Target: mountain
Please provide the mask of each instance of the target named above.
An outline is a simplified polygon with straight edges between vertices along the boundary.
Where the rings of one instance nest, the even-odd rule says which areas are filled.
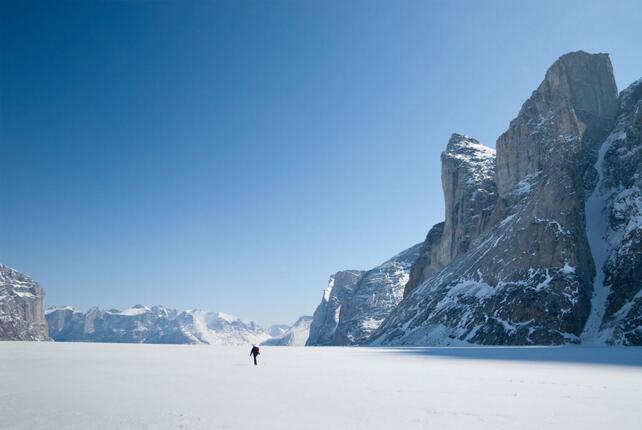
[[[25,340],[40,341],[49,340],[46,323],[43,311],[44,307],[43,303],[44,295],[43,289],[31,278],[7,266],[0,264],[0,340]]]
[[[193,341],[189,343],[204,343],[214,345],[235,345],[258,344],[271,337],[268,332],[252,321],[244,321],[230,315],[219,312],[215,313],[195,310],[181,312],[175,319],[183,332]]]
[[[347,270],[345,271],[340,271],[331,276],[328,283],[328,287],[324,289],[321,302],[317,307],[313,314],[313,320],[310,327],[309,337],[305,346],[326,345],[333,345],[335,333],[339,322],[339,318],[342,304],[347,301],[352,294],[354,289],[364,272],[353,270]]]
[[[619,108],[615,127],[600,148],[595,166],[597,177],[596,186],[586,202],[587,222],[587,234],[597,272],[593,284],[592,309],[582,335],[585,342],[631,345],[642,345],[642,78],[619,95]]]
[[[642,318],[642,250],[641,147],[640,81],[618,96],[610,61],[607,54],[589,54],[581,51],[563,55],[549,68],[541,85],[532,94],[508,128],[497,140],[495,156],[479,147],[470,150],[450,143],[473,141],[454,134],[442,159],[442,178],[446,203],[446,221],[430,229],[419,258],[413,265],[403,301],[390,314],[368,341],[373,345],[526,344],[598,343],[641,344]],[[471,162],[455,163],[458,156]]]
[[[79,312],[70,307],[46,309],[46,316],[49,326],[49,336],[56,341],[70,341],[136,343],[204,344],[221,345],[240,345],[258,343],[270,338],[269,334],[255,323],[250,321],[243,321],[227,314],[193,310],[179,312],[159,306],[147,307],[140,304],[124,310],[102,310],[94,307],[86,313]]]
[[[289,325],[285,324],[275,324],[270,326],[267,330],[269,335],[274,338],[279,337],[285,333],[286,332],[287,332],[290,327]]]
[[[344,271],[338,272],[330,278],[329,285],[324,291],[322,301],[314,312],[307,345],[353,345],[363,343],[402,299],[404,288],[408,280],[411,266],[418,256],[421,249],[421,244],[417,244],[369,271]]]
[[[280,336],[274,337],[263,342],[262,345],[279,346],[304,346],[309,336],[310,327],[312,320],[312,316],[301,316],[296,322],[283,333]]]

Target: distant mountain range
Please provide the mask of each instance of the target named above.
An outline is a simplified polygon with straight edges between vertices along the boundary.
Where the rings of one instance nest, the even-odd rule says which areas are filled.
[[[147,307],[142,305],[137,305],[131,308],[123,310],[102,310],[94,307],[85,313],[79,312],[69,307],[47,309],[45,313],[50,337],[57,341],[112,342],[127,343],[159,343],[192,344],[233,345],[258,344],[270,338],[269,332],[252,321],[245,321],[227,314],[194,310],[178,311],[160,306]]]
[[[202,344],[219,345],[242,345],[259,344],[274,339],[273,345],[298,345],[306,343],[309,317],[302,317],[291,327],[287,325],[275,325],[266,329],[251,321],[246,321],[222,312],[208,312],[200,310],[179,311],[159,306],[136,305],[130,308],[121,310],[113,309],[105,310],[95,307],[83,313],[70,307],[49,308],[43,312],[44,292],[32,278],[4,265],[0,265],[0,340],[21,340],[129,343]]]
[[[208,312],[200,310],[188,310],[180,312],[160,306],[147,307],[142,305],[136,305],[131,308],[120,310],[102,310],[94,307],[85,313],[77,311],[70,307],[50,308],[45,311],[49,337],[56,341],[68,341],[130,343],[199,344],[222,345],[241,345],[260,344],[278,346],[287,346],[304,345],[308,337],[310,316],[300,317],[293,326],[274,325],[266,329],[251,321],[246,321],[222,312]]]

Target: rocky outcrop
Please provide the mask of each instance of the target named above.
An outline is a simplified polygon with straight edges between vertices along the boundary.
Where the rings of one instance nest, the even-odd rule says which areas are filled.
[[[375,268],[364,273],[355,286],[350,296],[342,303],[339,314],[339,321],[334,336],[333,345],[358,345],[364,343],[403,298],[404,288],[409,278],[409,274],[412,264],[417,258],[422,245],[418,244],[395,256]]]
[[[328,287],[323,291],[322,301],[316,309],[313,315],[313,319],[311,323],[309,335],[306,345],[311,346],[334,345],[335,332],[338,325],[342,306],[352,295],[356,285],[364,273],[363,271],[351,270],[340,271],[331,276],[328,283]]]
[[[466,225],[467,216],[474,213],[484,220],[475,231],[479,236],[451,255],[452,259],[446,266],[428,273],[371,337],[372,344],[454,344],[462,342],[485,344],[556,344],[579,341],[591,308],[592,282],[595,269],[586,233],[585,216],[586,191],[595,175],[592,168],[599,147],[614,125],[617,108],[617,93],[610,62],[607,55],[577,52],[562,56],[548,71],[543,82],[525,103],[507,131],[497,140],[496,173],[497,195],[489,200],[492,210],[483,214],[477,206],[459,219]],[[448,229],[445,222],[442,243]]]
[[[432,227],[429,231],[423,243],[417,258],[413,263],[409,275],[409,279],[404,288],[404,298],[408,296],[412,291],[426,279],[442,267],[438,260],[439,249],[444,231],[444,222],[440,222]]]
[[[404,296],[409,295],[412,290],[431,275],[444,267],[457,257],[465,253],[474,241],[494,223],[493,211],[497,197],[495,178],[495,151],[481,144],[475,139],[459,134],[452,134],[446,149],[441,156],[441,173],[445,202],[445,221],[436,225],[429,231],[418,258],[412,267],[409,281],[406,286]]]
[[[40,341],[49,340],[46,322],[44,318],[44,293],[41,287],[31,278],[7,266],[0,264],[0,340],[21,340]]]
[[[310,327],[312,320],[312,316],[301,316],[296,322],[283,333],[281,335],[265,341],[260,345],[277,346],[304,346],[306,343],[309,336]]]
[[[131,308],[123,310],[102,310],[94,307],[86,313],[79,312],[70,307],[47,309],[46,316],[49,326],[49,334],[55,341],[68,341],[130,343],[194,344],[234,345],[257,344],[269,338],[269,334],[254,322],[241,320],[228,314],[191,310],[180,312],[160,306],[147,307],[142,305],[137,305]]]
[[[310,346],[321,345],[356,345],[364,343],[402,299],[404,288],[409,278],[409,274],[412,263],[416,260],[422,248],[422,244],[417,244],[369,271],[347,271],[339,272],[330,278],[329,287],[325,289],[323,297],[313,316],[309,338],[306,345]]]
[[[606,343],[628,345],[642,345],[642,79],[620,93],[619,102],[619,112],[616,125],[601,147],[595,167],[598,181],[586,204],[588,237],[596,267],[596,274],[594,280],[591,313],[583,333],[583,341],[589,343]]]

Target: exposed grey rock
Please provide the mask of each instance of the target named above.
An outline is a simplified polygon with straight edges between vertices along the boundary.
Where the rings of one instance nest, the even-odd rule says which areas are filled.
[[[418,244],[393,257],[382,264],[368,271],[348,271],[338,272],[330,278],[329,286],[324,291],[322,300],[314,313],[307,345],[356,345],[364,343],[372,333],[403,298],[404,287],[408,281],[411,265],[417,258],[422,248],[422,244]]]
[[[304,346],[306,343],[309,336],[310,327],[312,320],[312,316],[301,316],[296,322],[283,333],[280,335],[267,340],[262,343],[262,345],[277,346]]]
[[[495,181],[495,151],[481,144],[475,139],[459,134],[452,134],[446,149],[441,156],[441,171],[442,183],[445,199],[445,222],[435,225],[428,233],[419,257],[413,265],[409,281],[404,292],[405,297],[418,285],[434,273],[444,267],[457,257],[465,253],[473,242],[495,222],[492,216],[497,196]]]
[[[49,340],[43,309],[44,292],[40,286],[31,278],[7,266],[0,264],[0,340],[23,340],[40,341]]]
[[[418,257],[422,244],[418,244],[393,257],[379,266],[363,274],[355,286],[351,295],[342,303],[339,314],[339,322],[336,328],[333,345],[358,345],[364,343],[403,298],[404,288],[409,278],[410,269],[412,264]]]
[[[476,139],[454,133],[441,157],[442,168],[441,172],[445,201],[445,216],[444,231],[440,242],[438,259],[443,267],[460,255],[464,254],[469,248],[471,243],[483,232],[487,230],[489,225],[496,198],[495,171],[495,150],[480,144]]]
[[[424,241],[420,250],[419,255],[411,267],[409,275],[409,279],[404,289],[404,298],[408,296],[411,292],[427,278],[438,270],[442,268],[437,257],[439,247],[442,239],[444,228],[444,222],[440,222],[432,227],[429,231]]]
[[[583,334],[583,341],[600,343],[604,341],[614,344],[633,345],[642,345],[642,78],[621,93],[619,113],[616,125],[601,147],[596,165],[598,182],[586,205],[587,215],[587,231],[597,271],[594,281],[594,292],[591,313]]]
[[[306,345],[310,346],[333,345],[335,337],[335,332],[338,325],[342,305],[352,295],[354,288],[365,272],[354,270],[348,270],[344,271],[340,271],[331,276],[328,283],[328,287],[324,289],[322,300],[313,315],[313,319],[311,323],[309,335]]]
[[[608,54],[590,54],[579,51],[561,56],[548,70],[544,80],[522,107],[518,116],[511,123],[509,128],[497,141],[497,184],[500,195],[505,196],[513,191],[524,178],[534,177],[544,170],[555,171],[551,167],[558,165],[568,172],[570,167],[582,176],[586,168],[594,162],[597,149],[613,126],[618,107],[616,86]],[[568,166],[572,160],[576,166]]]
[[[93,331],[93,326],[90,328],[85,328],[85,320],[93,322],[93,318],[86,318],[84,314],[75,310],[69,306],[61,308],[50,308],[45,312],[49,335],[52,339],[60,341],[71,340],[80,340],[81,336],[86,332]]]
[[[563,56],[549,69],[543,82],[525,103],[507,131],[497,140],[496,179],[498,196],[490,215],[485,215],[481,226],[475,230],[480,236],[469,241],[468,249],[458,256],[456,251],[447,266],[431,274],[407,296],[372,336],[372,344],[451,344],[461,342],[488,344],[557,344],[567,342],[578,342],[589,313],[594,267],[585,229],[585,179],[590,176],[598,148],[613,126],[617,110],[617,94],[608,55],[577,52]],[[470,212],[461,214],[460,225],[467,225],[467,217],[480,209],[476,207]],[[446,236],[447,222],[442,237]]]
[[[131,343],[196,344],[237,345],[259,343],[271,337],[266,331],[252,321],[243,321],[227,314],[192,310],[180,312],[160,306],[147,307],[142,305],[137,305],[131,308],[123,310],[112,309],[107,311],[93,308],[86,313],[79,312],[70,307],[47,309],[46,316],[49,326],[49,334],[55,341],[69,341]]]

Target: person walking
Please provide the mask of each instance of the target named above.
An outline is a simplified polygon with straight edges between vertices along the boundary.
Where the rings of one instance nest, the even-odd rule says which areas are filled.
[[[254,345],[253,346],[251,350],[250,355],[253,356],[255,367],[257,364],[257,356],[260,355],[260,351],[258,346]]]

